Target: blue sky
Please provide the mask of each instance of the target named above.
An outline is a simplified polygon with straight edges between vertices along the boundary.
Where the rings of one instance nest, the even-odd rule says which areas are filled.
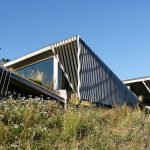
[[[94,51],[113,71],[121,79],[125,79],[150,75],[150,10],[150,0],[77,0],[73,1],[69,0],[0,0],[0,37],[1,57],[13,59],[17,58],[35,50],[71,36],[79,34],[84,40]]]

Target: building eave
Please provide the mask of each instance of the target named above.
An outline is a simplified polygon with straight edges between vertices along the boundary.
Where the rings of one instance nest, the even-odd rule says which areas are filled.
[[[124,84],[128,84],[132,83],[141,82],[145,81],[150,80],[150,76],[146,76],[144,77],[136,78],[125,80],[123,82]]]
[[[3,66],[7,68],[8,67],[12,66],[20,62],[33,57],[34,56],[35,56],[48,51],[50,50],[54,50],[53,49],[64,44],[68,44],[66,43],[71,42],[77,39],[78,35],[77,36],[73,36],[64,40],[58,42],[43,48],[37,50],[31,53],[21,57],[17,59],[16,59],[4,64]]]

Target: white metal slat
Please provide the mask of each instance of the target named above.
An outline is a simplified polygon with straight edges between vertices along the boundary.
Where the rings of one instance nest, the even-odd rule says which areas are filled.
[[[9,73],[9,76],[7,86],[6,84],[6,89],[4,95],[5,97],[7,94],[7,93],[10,81],[11,75],[10,71]]]
[[[2,86],[1,93],[1,95],[4,95],[4,88],[6,83],[7,85],[6,81],[7,82],[6,80],[8,72],[5,70],[5,74],[6,73],[4,77],[4,82]]]

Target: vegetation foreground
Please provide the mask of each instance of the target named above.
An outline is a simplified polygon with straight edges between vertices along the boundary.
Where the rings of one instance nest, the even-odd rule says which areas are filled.
[[[80,150],[85,149],[89,150],[93,149],[102,150],[111,150],[122,149],[122,150],[129,149],[141,150],[144,149],[150,150],[150,117],[145,115],[139,108],[132,109],[126,106],[116,107],[111,109],[99,108],[82,108],[76,109],[70,106],[67,110],[63,110],[61,106],[54,102],[48,101],[42,101],[34,99],[24,100],[10,100],[2,101],[0,103],[0,149],[5,150],[9,149],[42,150],[58,149],[63,150],[63,149],[74,150],[78,149]]]

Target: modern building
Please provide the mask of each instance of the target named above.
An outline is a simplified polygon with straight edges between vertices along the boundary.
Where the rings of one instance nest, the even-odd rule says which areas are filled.
[[[130,105],[135,105],[138,103],[138,99],[122,82],[92,50],[79,36],[74,36],[69,38],[53,44],[43,48],[35,51],[29,54],[4,64],[5,68],[18,76],[24,79],[30,80],[38,84],[48,90],[57,92],[66,90],[68,94],[69,93],[75,93],[80,100],[92,101],[94,103],[102,105],[118,105],[126,103]]]
[[[125,80],[123,82],[138,98],[144,105],[149,105],[150,107],[150,76],[145,76],[147,77],[136,78]]]

